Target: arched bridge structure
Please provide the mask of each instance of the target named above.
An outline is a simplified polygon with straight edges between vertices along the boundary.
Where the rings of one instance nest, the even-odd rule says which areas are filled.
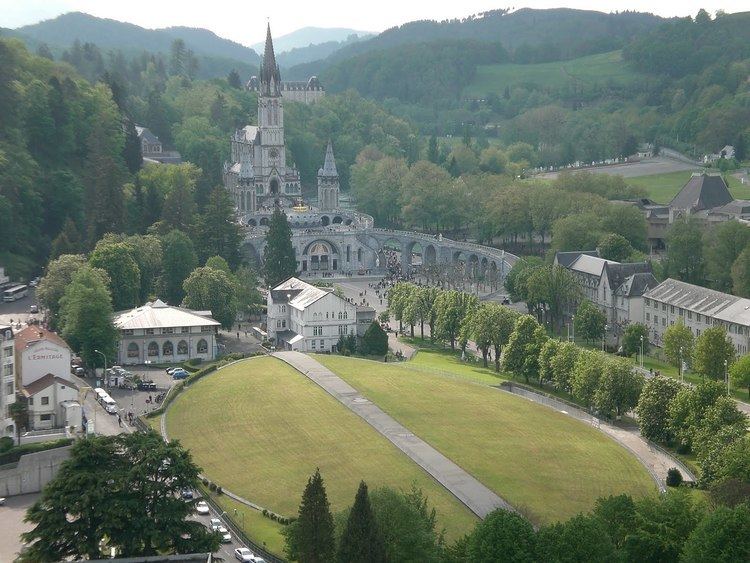
[[[323,214],[293,214],[288,217],[292,232],[292,240],[298,264],[298,270],[301,274],[324,272],[345,274],[369,272],[374,273],[383,273],[397,261],[401,271],[407,273],[432,266],[439,268],[449,267],[471,279],[502,282],[517,260],[517,256],[499,249],[477,244],[452,240],[441,236],[409,231],[374,228],[371,217],[360,213],[349,212],[329,218]],[[245,238],[243,250],[249,261],[260,264],[266,247],[265,237],[268,227],[264,224],[253,225],[243,221],[245,228]],[[340,215],[344,221],[333,221]]]

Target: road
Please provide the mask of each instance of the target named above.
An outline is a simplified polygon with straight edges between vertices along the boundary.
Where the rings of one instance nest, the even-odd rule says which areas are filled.
[[[24,324],[31,318],[40,318],[42,315],[31,315],[29,312],[31,304],[36,304],[35,289],[30,287],[28,295],[22,299],[8,303],[0,301],[0,323],[11,324],[15,327],[18,322]]]
[[[228,543],[222,543],[218,551],[214,553],[216,555],[224,559],[225,562],[235,560],[234,549],[244,547],[248,547],[237,537],[231,533],[232,541]],[[209,515],[200,515],[196,513],[190,518],[201,523],[210,529],[210,520],[213,518],[219,518],[225,527],[229,528],[226,523],[221,514],[217,513],[209,504]]]
[[[5,506],[0,506],[0,561],[5,562],[9,562],[14,560],[23,546],[20,537],[22,533],[32,530],[33,525],[23,522],[26,511],[39,497],[40,493],[34,493],[6,498]]]
[[[579,172],[584,171],[596,174],[604,174],[619,175],[625,178],[647,176],[681,171],[696,170],[700,168],[697,165],[669,158],[656,157],[651,159],[646,159],[639,162],[604,166],[573,169],[568,170],[571,172]],[[534,177],[548,179],[556,179],[560,172],[548,172]]]

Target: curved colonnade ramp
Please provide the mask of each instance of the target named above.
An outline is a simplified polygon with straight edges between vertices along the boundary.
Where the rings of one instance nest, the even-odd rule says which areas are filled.
[[[294,351],[274,352],[272,355],[288,364],[307,377],[353,412],[358,415],[426,471],[481,519],[497,508],[514,511],[511,505],[467,472],[423,440],[415,435],[363,396],[354,388],[310,356]]]

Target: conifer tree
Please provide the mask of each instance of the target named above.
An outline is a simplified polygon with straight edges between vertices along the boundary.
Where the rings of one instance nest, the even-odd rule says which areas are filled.
[[[385,549],[384,542],[376,521],[369,501],[367,485],[362,481],[359,487],[340,542],[338,553],[338,562],[343,563],[379,563],[385,561]]]
[[[309,479],[304,491],[299,509],[299,517],[295,524],[293,538],[288,539],[288,548],[293,546],[294,559],[308,563],[328,562],[332,560],[335,554],[334,524],[323,480],[318,468]]]
[[[266,236],[267,245],[265,250],[263,271],[266,284],[273,287],[282,281],[296,274],[296,261],[294,249],[291,240],[291,229],[287,221],[286,215],[276,206],[270,222],[269,230]]]

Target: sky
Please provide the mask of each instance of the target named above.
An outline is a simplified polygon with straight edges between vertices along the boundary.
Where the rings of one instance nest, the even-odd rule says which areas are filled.
[[[523,7],[540,8],[565,7],[609,12],[626,10],[649,12],[664,16],[678,16],[693,15],[703,6],[710,14],[720,9],[728,13],[750,10],[749,0],[714,0],[710,3],[705,0],[592,0],[527,0],[522,4],[504,3],[497,0],[465,0],[458,2],[443,0],[376,0],[369,2],[358,0],[286,0],[264,3],[257,0],[213,0],[207,1],[169,0],[0,0],[0,27],[14,28],[52,18],[67,12],[80,11],[100,17],[133,23],[142,27],[155,28],[180,25],[206,28],[223,37],[248,45],[262,41],[265,35],[265,22],[269,18],[275,36],[280,36],[305,26],[328,27],[344,27],[362,31],[379,31],[414,20],[459,18],[485,11],[504,7],[519,8]]]

